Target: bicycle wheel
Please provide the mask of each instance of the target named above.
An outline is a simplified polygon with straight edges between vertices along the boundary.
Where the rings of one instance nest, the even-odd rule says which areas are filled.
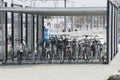
[[[22,61],[22,57],[21,52],[18,52],[17,56],[18,58],[18,64],[21,65]]]

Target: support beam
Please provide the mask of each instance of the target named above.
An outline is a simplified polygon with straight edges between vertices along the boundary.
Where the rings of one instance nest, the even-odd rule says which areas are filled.
[[[106,7],[89,7],[75,8],[44,8],[46,7],[42,8],[28,7],[23,7],[25,8],[21,7],[13,7],[15,8],[7,7],[8,8],[3,7],[1,8],[0,6],[0,11],[14,12],[19,13],[23,13],[34,14],[38,14],[43,16],[47,16],[45,15],[50,16],[78,16],[83,15],[81,16],[86,15],[95,15],[93,16],[98,15],[100,16],[101,15],[106,15],[106,11],[107,11]]]
[[[110,16],[110,4],[109,0],[107,2],[107,64],[109,64],[110,60],[110,55],[109,54],[111,53],[110,42],[110,34],[109,36],[110,32],[110,26],[109,22]],[[111,22],[110,21],[110,23],[111,23]]]

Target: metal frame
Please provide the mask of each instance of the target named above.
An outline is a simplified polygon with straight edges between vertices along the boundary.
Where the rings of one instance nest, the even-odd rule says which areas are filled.
[[[12,40],[12,47],[14,51],[14,13],[16,12],[11,12],[11,27],[12,25],[11,29],[12,27],[11,32],[12,36],[11,34]],[[23,20],[22,16],[23,18],[22,14],[20,14],[21,22],[21,27],[20,25],[21,29],[21,41],[20,41],[22,44],[23,40]],[[22,5],[15,4],[11,4],[11,7],[17,6],[22,7]],[[14,56],[14,52],[13,50],[13,54]],[[14,58],[13,59],[14,61]]]
[[[89,7],[75,8],[44,8],[46,7],[42,8],[28,7],[23,7],[25,8],[21,7],[13,7],[15,8],[7,7],[8,8],[3,7],[5,8],[0,8],[0,11],[14,12],[19,13],[23,13],[34,14],[38,14],[44,16],[78,16],[82,15],[83,16],[88,15],[92,15],[90,16],[95,15],[93,16],[97,15],[95,16],[100,15],[98,16],[102,15],[106,15],[106,11],[107,11],[106,7]]]
[[[44,16],[37,15],[37,21],[36,19],[37,23],[36,21],[37,27],[36,25],[37,28],[37,32],[36,30],[37,34],[36,37],[37,35],[37,53],[40,60],[41,56],[40,58],[41,54],[42,53],[43,53],[44,44],[42,44],[41,48],[43,49],[39,52],[39,49],[38,48],[40,44],[40,41],[43,43],[44,39],[43,41],[44,35]]]
[[[23,14],[20,14],[21,20],[21,44],[23,41]]]
[[[42,16],[42,38],[44,42],[44,28],[45,30],[44,23],[44,16]],[[44,43],[42,46],[42,52],[43,54]]]
[[[35,26],[35,15],[31,14],[30,13],[31,17],[30,16],[31,20],[31,24],[30,22],[31,28],[31,49],[32,47],[34,51],[35,44],[34,42],[35,40],[35,28],[34,30]]]
[[[112,57],[113,46],[112,41],[113,43],[113,37],[112,36],[113,32],[112,28],[113,30],[113,23],[114,25],[113,20],[113,6],[111,6],[111,54],[110,58],[112,61],[113,55]]]
[[[32,36],[31,39],[33,42],[32,41],[31,46],[33,49],[35,45],[34,44],[35,39],[34,35],[35,31],[34,29],[35,27],[35,23],[34,14],[38,14],[40,13],[41,15],[42,16],[38,15],[37,16],[36,20],[37,22],[37,36],[36,34],[37,38],[37,43],[38,43],[39,39],[42,39],[43,42],[44,32],[44,16],[48,14],[49,15],[54,15],[54,13],[55,12],[56,12],[60,10],[61,11],[61,13],[56,13],[55,13],[55,15],[59,15],[62,13],[62,14],[62,15],[66,16],[68,10],[68,12],[72,10],[68,9],[60,9],[56,11],[54,11],[54,10],[57,10],[56,9],[44,9],[49,11],[47,12],[49,13],[43,14],[42,13],[42,12],[45,13],[43,9],[43,12],[42,10],[38,11],[36,11],[40,9],[30,8],[22,9],[24,8],[19,8],[21,10],[17,10],[15,9],[19,9],[17,8],[13,8],[13,10],[9,9],[11,10],[8,10],[8,12],[10,11],[11,13],[11,25],[12,31],[11,29],[12,37],[12,46],[14,50],[14,26],[15,28],[14,23],[14,13],[18,12],[22,12],[20,13],[21,17],[21,42],[24,42],[22,41],[23,36],[22,31],[23,33],[23,16],[22,14],[23,12],[26,13],[26,22],[25,20],[26,24],[26,43],[28,43],[28,14],[29,14],[30,15],[32,20],[30,21],[32,22],[31,29],[33,30],[29,30],[33,32],[31,35]],[[117,35],[118,17],[118,8],[109,0],[107,1],[107,56],[106,54],[107,58],[107,62],[105,63],[109,64],[109,63],[117,53],[118,51],[118,47],[117,42],[118,44]],[[5,48],[6,52],[5,56],[7,61],[7,46],[8,48],[7,41],[7,12],[5,14],[6,17],[4,18],[6,19],[5,24],[6,31],[5,34],[6,41],[5,46],[6,44]],[[79,14],[77,13],[84,12],[86,8],[83,8],[82,10],[81,8],[80,11],[76,12],[76,14],[77,15]],[[22,7],[21,5],[13,4],[11,4],[11,7],[18,6]],[[105,14],[106,12],[104,10],[100,12],[103,14]],[[43,53],[44,44],[42,46],[42,51]],[[0,9],[2,11],[7,11],[7,8],[4,10]],[[71,14],[71,13],[67,15],[69,15],[73,16],[73,13]],[[91,10],[87,10],[89,11],[86,11],[86,13],[90,11],[91,13]],[[76,10],[80,10],[78,9],[76,9],[74,10],[78,11]],[[94,10],[93,8],[93,13],[96,9]],[[38,48],[38,44],[37,44],[37,48]],[[73,10],[75,9],[73,7]],[[63,11],[65,10],[67,10],[67,11]],[[28,13],[33,13],[31,14]],[[7,3],[6,6],[7,7]],[[74,13],[75,11],[73,11]],[[114,14],[113,12],[114,10]],[[28,11],[25,11],[26,10]],[[52,10],[53,10],[53,11],[51,11]],[[62,12],[65,12],[63,13]]]
[[[114,7],[114,27],[115,25],[114,30],[114,37],[117,37],[115,36],[116,28],[116,9]],[[115,52],[116,53],[115,49],[116,50],[115,44],[116,46],[116,38],[114,38],[114,50],[115,48],[114,52],[114,57],[116,55]]]
[[[39,38],[37,37],[39,37],[38,33],[39,29],[38,31],[39,22],[39,18],[38,20],[39,16],[38,14],[37,16],[36,25],[37,23],[36,27],[36,31],[37,35],[36,34],[37,38],[36,36],[37,42],[36,40],[37,44],[37,55],[38,53],[38,44],[39,40],[38,42]]]
[[[7,42],[9,41],[7,41],[8,31],[7,33],[8,28],[7,23],[8,23],[7,16],[8,18],[7,13],[6,11],[5,14],[5,48],[6,58],[6,62],[8,58],[8,52],[7,54],[8,48]],[[5,7],[7,7],[7,3],[5,3]]]
[[[26,34],[25,38],[26,36],[26,40],[25,40],[27,45],[28,41],[28,33],[27,35],[28,31],[28,14],[25,14],[25,24],[26,30],[25,28],[26,31],[25,36]]]
[[[118,19],[117,20],[118,16],[118,7],[109,0],[107,2],[107,64],[109,64],[109,63],[117,53],[118,51],[117,37],[117,33],[118,21],[117,23]],[[114,14],[113,12],[114,10]]]
[[[12,39],[11,37],[11,44],[14,51],[14,12],[11,12],[11,35]],[[11,4],[11,7],[13,7],[13,4]],[[13,50],[13,54],[14,56],[14,52]],[[14,61],[14,58],[13,59]]]
[[[116,12],[117,10],[116,17],[116,21],[117,19],[116,24],[116,55],[118,52],[118,7],[117,9]]]
[[[1,20],[1,26],[2,26],[2,63],[5,64],[7,62],[7,59],[8,59],[8,54],[7,54],[7,51],[8,51],[8,45],[7,45],[7,36],[8,36],[7,29],[9,28],[7,26],[8,21],[7,18],[9,17],[7,16],[7,12],[3,12],[3,13],[1,12],[1,14],[3,14],[1,17],[2,20]],[[7,3],[5,2],[2,3],[2,6],[7,7]],[[3,25],[3,24],[5,24]],[[3,27],[3,26],[5,26]],[[3,18],[3,19],[2,18]]]
[[[33,14],[29,14],[31,15],[31,24],[30,22],[31,29],[30,27],[31,31],[31,51],[34,51],[34,15]]]
[[[32,15],[33,19],[32,22],[33,20],[33,31],[32,29],[33,35],[33,49],[35,46],[34,42],[35,40],[35,17],[36,16]]]
[[[28,15],[29,14],[25,13],[25,25],[26,29],[25,34],[25,41],[27,45],[28,43]],[[30,6],[26,6],[24,7],[28,7]]]

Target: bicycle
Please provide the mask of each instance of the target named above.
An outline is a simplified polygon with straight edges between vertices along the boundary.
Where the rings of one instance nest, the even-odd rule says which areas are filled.
[[[20,40],[21,42],[21,39],[17,39],[16,37],[15,41],[18,41],[17,49],[18,47],[17,54],[17,60],[19,65],[21,65],[21,64],[23,60],[24,52],[25,54],[24,49],[25,47],[23,43],[19,42]]]
[[[51,43],[47,40],[45,47],[46,51],[45,49],[46,53],[45,51],[46,55],[46,61],[47,59],[49,64],[50,63],[51,64],[53,56],[52,50],[50,44]]]
[[[70,47],[69,45],[66,52],[67,54],[68,62],[70,65],[72,58],[72,54],[73,56],[72,52],[73,53],[71,48]]]

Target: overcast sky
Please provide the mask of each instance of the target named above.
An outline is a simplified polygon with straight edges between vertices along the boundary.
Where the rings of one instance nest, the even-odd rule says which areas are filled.
[[[106,1],[108,0],[67,0],[67,7],[73,7],[71,6],[78,7],[106,7]],[[40,1],[36,1],[36,2],[35,6],[38,7],[56,7],[54,6],[63,7],[64,6],[64,2],[62,1],[58,1],[58,3],[56,6],[55,1],[48,1],[46,2],[42,1],[44,2]],[[21,4],[25,6],[29,6],[30,5],[30,1],[29,0],[24,2],[25,1],[23,0],[22,0],[23,2],[22,2],[19,0],[14,0],[14,3],[19,4]],[[9,3],[11,3],[12,0],[3,0]]]

